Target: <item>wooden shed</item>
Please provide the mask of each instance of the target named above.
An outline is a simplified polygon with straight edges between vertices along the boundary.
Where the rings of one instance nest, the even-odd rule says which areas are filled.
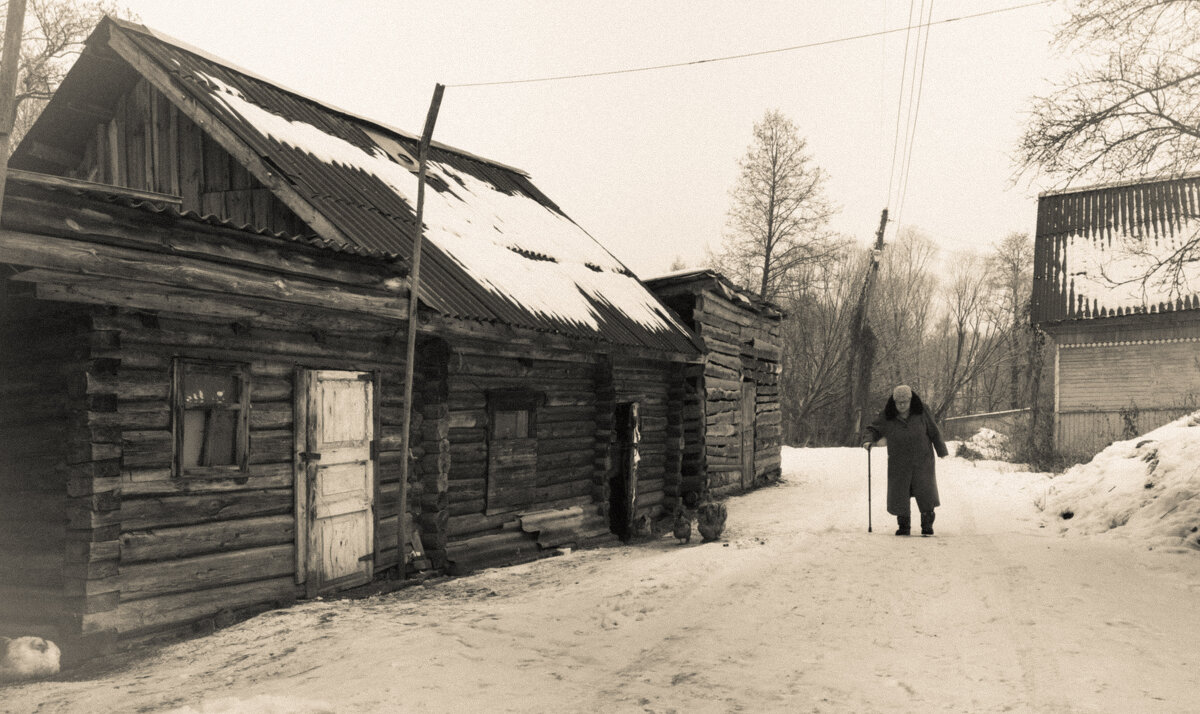
[[[1061,454],[1076,458],[1088,458],[1115,440],[1133,438],[1200,407],[1200,274],[1193,261],[1172,264],[1169,258],[1197,240],[1200,221],[1200,176],[1195,175],[1089,187],[1042,194],[1039,198],[1035,251],[1032,320],[1053,339],[1055,370],[1055,406],[1054,445]]]
[[[296,94],[139,25],[105,19],[44,113],[15,151],[0,229],[0,493],[0,635],[38,634],[58,640],[71,660],[122,644],[199,630],[281,603],[356,586],[390,570],[451,572],[537,556],[555,549],[628,537],[679,502],[682,461],[699,429],[684,422],[685,367],[703,360],[699,339],[620,263],[515,169],[436,142],[430,151],[413,401],[405,405],[402,388],[415,214],[415,137]],[[409,407],[413,419],[409,480],[401,485],[401,423]]]
[[[683,492],[724,494],[775,481],[780,477],[782,427],[779,394],[781,356],[780,327],[783,315],[779,308],[710,269],[679,271],[646,281],[646,285],[668,305],[702,338],[706,350],[703,364],[687,367],[688,386],[685,408],[690,415],[703,416],[704,426],[690,439],[683,463]]]

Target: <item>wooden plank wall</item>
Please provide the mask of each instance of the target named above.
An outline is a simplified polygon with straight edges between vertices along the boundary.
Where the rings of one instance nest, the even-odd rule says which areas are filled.
[[[0,283],[0,404],[0,636],[40,635],[62,643],[65,635],[65,571],[68,456],[64,448],[70,427],[70,384],[87,357],[86,312],[68,306],[39,303],[16,292],[17,286],[5,280]]]
[[[119,310],[101,312],[92,319],[95,331],[115,334],[117,346],[103,354],[120,365],[113,379],[88,384],[89,396],[108,396],[116,402],[114,426],[121,431],[119,604],[111,620],[123,640],[227,617],[231,612],[250,611],[289,601],[300,594],[295,581],[293,458],[293,407],[296,366],[380,372],[381,376],[380,463],[376,497],[377,571],[397,563],[399,460],[399,404],[403,374],[389,328],[372,329],[348,319],[344,331],[309,331],[281,325],[234,323],[190,315]],[[249,363],[251,392],[249,471],[244,477],[220,479],[173,478],[170,420],[171,361],[173,356]],[[419,504],[420,486],[413,495]]]
[[[520,357],[485,344],[455,343],[448,364],[449,474],[447,493],[447,548],[460,568],[499,563],[535,554],[537,544],[519,530],[519,514],[543,510],[594,506],[599,500],[595,480],[597,399],[594,383],[595,366],[591,356],[579,355],[572,359],[555,359],[556,355]],[[526,389],[544,395],[536,415],[536,479],[531,500],[521,508],[489,515],[487,505],[488,466],[488,391]]]
[[[1059,336],[1055,438],[1055,446],[1059,453],[1072,458],[1088,458],[1112,442],[1148,432],[1200,407],[1200,324],[1191,322],[1183,324],[1128,326],[1121,330],[1094,330],[1089,333]]]
[[[183,210],[215,215],[235,223],[294,235],[313,233],[299,218],[225,151],[144,79],[140,79],[130,92],[117,103],[113,118],[99,124],[90,137],[81,162],[70,174],[74,178],[181,196]]]
[[[696,296],[693,313],[696,330],[704,340],[708,352],[703,369],[705,424],[704,454],[710,491],[721,493],[739,490],[742,484],[769,482],[779,478],[782,427],[778,388],[781,355],[779,321],[766,319],[751,311],[739,308],[721,295],[705,290]],[[755,473],[743,479],[742,469],[739,407],[742,380],[752,380],[756,385],[755,430]]]

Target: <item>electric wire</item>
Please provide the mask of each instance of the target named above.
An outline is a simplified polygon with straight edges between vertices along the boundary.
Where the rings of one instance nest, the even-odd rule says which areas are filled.
[[[909,52],[909,44],[911,37],[911,30],[905,33],[905,42],[902,69],[900,75],[900,87],[898,96],[891,165],[885,199],[885,205],[890,205],[894,182],[896,161],[900,143],[900,130],[906,77],[908,72],[907,63]],[[910,0],[908,23],[911,28],[915,0]]]
[[[938,25],[1019,10],[1052,3],[1056,0],[1037,0],[1032,2],[928,22],[922,25],[901,27],[780,48],[709,58],[656,65],[563,75],[481,82],[456,83],[444,85],[448,88],[462,88],[522,84],[579,79],[647,72],[674,68],[736,60],[783,53],[888,35],[934,25]]]
[[[911,169],[913,148],[915,144],[916,132],[923,89],[925,63],[927,55],[930,31],[926,26],[924,43],[921,47],[920,73],[917,83],[917,90],[915,106],[909,128],[910,136],[907,148],[907,157],[904,167],[897,212],[897,227],[899,227],[905,205],[909,173]],[[933,10],[933,0],[930,0],[930,18]]]

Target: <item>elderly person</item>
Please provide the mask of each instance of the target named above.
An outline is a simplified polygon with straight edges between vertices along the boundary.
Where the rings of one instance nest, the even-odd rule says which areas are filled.
[[[935,475],[934,450],[940,458],[947,456],[948,452],[939,430],[932,417],[927,412],[918,395],[908,385],[900,385],[894,389],[882,414],[867,427],[866,440],[862,446],[869,451],[876,441],[886,439],[888,458],[888,486],[887,511],[897,517],[898,525],[896,536],[908,536],[911,531],[911,499],[915,497],[921,516],[921,534],[927,536],[933,535],[934,509],[940,505]]]

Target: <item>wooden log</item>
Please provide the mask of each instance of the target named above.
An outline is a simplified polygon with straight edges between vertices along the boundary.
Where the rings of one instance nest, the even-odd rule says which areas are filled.
[[[295,539],[294,519],[290,514],[216,522],[189,526],[125,532],[120,535],[120,559],[123,564],[188,557],[208,553],[216,553],[271,545],[290,544]]]
[[[283,488],[290,488],[293,483],[293,467],[290,463],[252,465],[247,472],[224,477],[193,478],[189,477],[173,477],[170,468],[150,469],[125,469],[120,480],[122,494],[131,497],[150,495],[178,495],[216,493]]]
[[[124,530],[133,531],[166,526],[177,526],[243,518],[290,513],[293,499],[291,489],[270,489],[253,491],[196,495],[126,498],[121,501],[120,520]]]
[[[260,603],[268,603],[281,600],[292,601],[302,592],[290,576],[126,602],[121,603],[114,616],[109,618],[109,622],[124,636],[160,629],[175,624],[190,622],[218,612]]]
[[[123,565],[119,578],[122,602],[188,591],[262,580],[292,574],[295,566],[294,544],[283,544],[149,563]]]

